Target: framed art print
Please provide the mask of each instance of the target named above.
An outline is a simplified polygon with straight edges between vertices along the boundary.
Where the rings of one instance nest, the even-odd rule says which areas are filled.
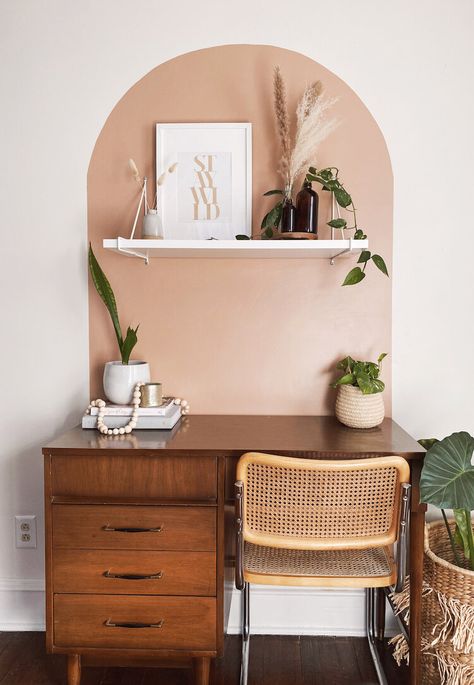
[[[188,123],[184,124],[158,123],[156,127],[156,178],[177,162],[175,173],[166,175],[166,180],[158,189],[158,210],[161,215],[164,239],[222,239],[233,240],[238,233],[251,236],[252,196],[252,152],[251,139],[252,131],[250,123]]]

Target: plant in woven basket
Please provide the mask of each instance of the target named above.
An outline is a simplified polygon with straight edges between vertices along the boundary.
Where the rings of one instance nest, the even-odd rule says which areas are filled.
[[[380,393],[384,390],[385,386],[384,382],[379,379],[381,368],[381,363],[388,353],[382,353],[378,358],[376,363],[364,361],[355,361],[352,357],[348,356],[337,363],[336,368],[344,373],[330,385],[335,388],[342,385],[351,385],[359,388],[364,395]]]
[[[380,379],[381,363],[386,354],[385,352],[379,356],[377,363],[366,361],[358,361],[349,356],[338,362],[336,368],[343,374],[330,385],[338,390],[335,405],[335,413],[338,420],[348,427],[361,429],[372,428],[379,425],[383,421],[385,413],[384,401],[382,393],[386,385]]]
[[[433,439],[418,441],[428,450],[425,457],[420,483],[420,493],[422,502],[436,505],[441,510],[456,563],[460,567],[464,568],[467,562],[474,572],[474,535],[472,523],[472,512],[474,508],[474,438],[468,432],[456,432],[440,441]],[[454,535],[448,524],[445,509],[452,509],[456,523]]]

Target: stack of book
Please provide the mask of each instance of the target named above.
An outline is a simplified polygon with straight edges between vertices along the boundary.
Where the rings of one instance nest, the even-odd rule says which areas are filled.
[[[144,429],[163,430],[168,430],[174,427],[181,415],[181,410],[179,406],[174,403],[174,398],[163,398],[163,402],[159,407],[145,408],[139,407],[136,430]],[[105,408],[104,421],[108,428],[119,428],[125,426],[129,421],[134,407],[127,405],[121,405],[107,404]],[[82,429],[95,429],[97,426],[98,407],[92,407],[89,413],[84,414],[82,420]]]

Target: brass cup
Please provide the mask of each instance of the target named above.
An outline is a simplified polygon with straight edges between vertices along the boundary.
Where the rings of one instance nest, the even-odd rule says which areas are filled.
[[[147,383],[141,387],[141,399],[140,406],[146,408],[157,407],[162,404],[162,383]]]

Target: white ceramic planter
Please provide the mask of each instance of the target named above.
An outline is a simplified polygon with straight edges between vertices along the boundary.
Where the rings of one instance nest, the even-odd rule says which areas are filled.
[[[377,426],[383,421],[385,413],[384,408],[384,402],[382,393],[364,395],[361,390],[357,387],[349,385],[342,385],[338,387],[335,410],[336,416],[340,422],[347,426],[354,428],[371,428]]]
[[[150,381],[150,368],[148,362],[138,361],[131,361],[126,365],[119,361],[110,361],[105,364],[104,368],[103,385],[105,394],[108,400],[115,404],[131,404],[134,387],[138,381],[146,383]]]

